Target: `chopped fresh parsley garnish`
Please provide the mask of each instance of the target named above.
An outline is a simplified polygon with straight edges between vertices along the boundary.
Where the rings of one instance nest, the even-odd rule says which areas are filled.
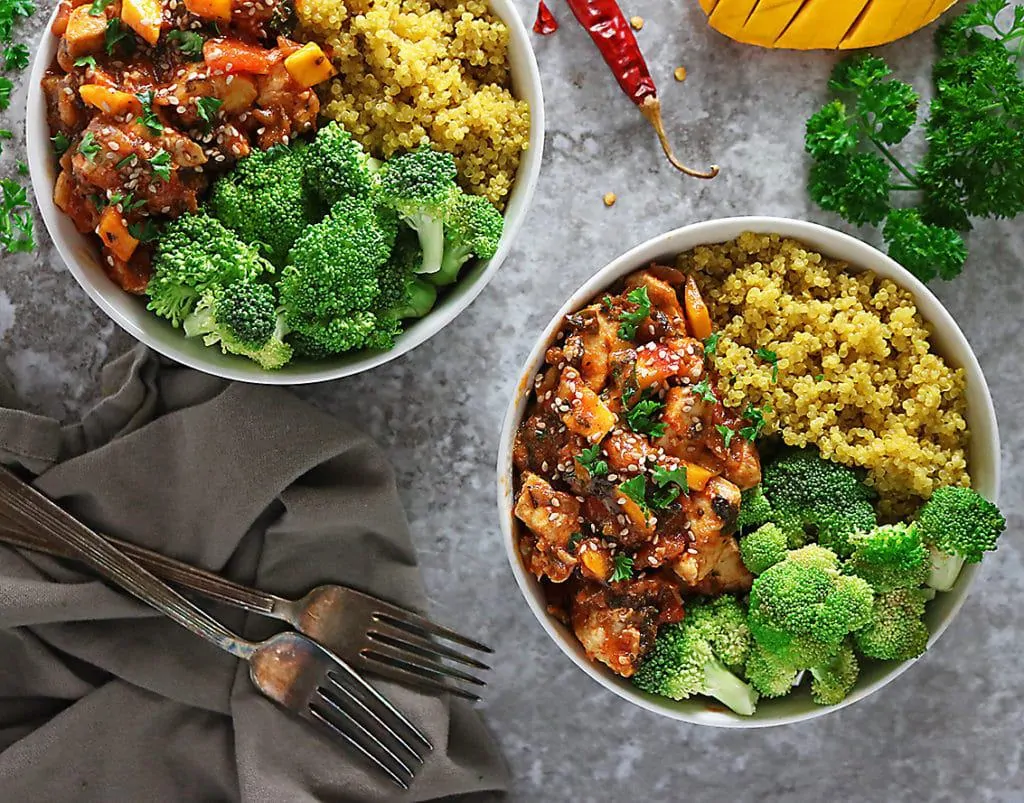
[[[607,462],[599,458],[601,449],[600,444],[594,444],[593,446],[583,449],[581,453],[576,457],[576,461],[593,477],[602,476],[608,473],[609,468]]]
[[[704,377],[697,385],[693,386],[693,392],[697,394],[704,401],[713,403],[718,401],[713,389],[710,385],[708,378]]]
[[[214,97],[200,97],[196,99],[197,113],[200,119],[204,121],[208,130],[212,127],[217,115],[218,111],[224,102]]]
[[[79,67],[90,67],[95,69],[97,67],[97,63],[95,57],[91,55],[86,55],[75,59],[74,66]]]
[[[567,547],[568,551],[573,552],[575,551],[580,543],[584,538],[583,534],[579,531],[575,531],[570,536],[568,540]]]
[[[63,155],[68,149],[71,143],[70,139],[62,132],[58,132],[51,140],[54,152],[58,156]]]
[[[192,31],[172,30],[167,35],[167,41],[172,42],[176,42],[179,50],[184,55],[194,58],[202,58],[203,47],[204,41],[201,35]]]
[[[3,144],[2,144],[4,140],[9,140],[13,138],[13,134],[11,131],[4,129],[0,129],[0,156],[3,152]]]
[[[649,506],[655,509],[663,509],[667,507],[675,501],[679,497],[681,492],[678,486],[673,484],[661,489],[652,489],[648,495]]]
[[[165,181],[169,181],[171,170],[171,158],[169,153],[160,148],[148,161],[155,175]]]
[[[21,70],[28,66],[30,59],[30,53],[27,45],[20,43],[16,43],[8,46],[4,51],[3,56],[5,69],[12,70]]]
[[[27,190],[12,179],[1,179],[0,186],[1,197],[0,202],[0,248],[10,253],[30,252],[34,249],[33,223]]]
[[[129,213],[138,209],[146,204],[146,200],[138,200],[134,198],[133,194],[129,192],[125,194],[119,193],[115,193],[109,197],[108,203],[115,206],[120,205],[124,213]]]
[[[764,408],[758,408],[748,404],[743,414],[743,418],[750,422],[747,426],[741,428],[738,434],[746,440],[752,443],[758,438],[766,425],[763,414],[771,409],[767,404]]]
[[[147,218],[142,222],[129,223],[128,227],[129,233],[138,240],[143,243],[148,243],[156,240],[159,236],[159,229],[152,219]]]
[[[646,513],[648,509],[646,497],[646,483],[643,475],[638,475],[618,485],[621,493],[634,502]]]
[[[161,134],[164,130],[164,126],[153,108],[154,93],[151,89],[147,91],[135,94],[143,108],[143,113],[138,119],[152,134]]]
[[[759,347],[755,353],[758,358],[772,366],[772,383],[777,382],[778,374],[778,356],[775,352],[764,347]]]
[[[818,382],[822,381],[824,378],[824,374],[818,374],[814,376],[814,380]]]
[[[625,298],[637,306],[635,311],[625,311],[621,314],[618,334],[621,339],[628,340],[634,338],[638,327],[642,321],[650,315],[651,307],[646,286],[631,290]]]
[[[138,158],[137,154],[133,153],[120,160],[116,163],[116,168],[119,169],[130,165],[136,162]]]
[[[78,150],[90,163],[94,161],[96,155],[101,149],[100,145],[96,142],[92,132],[88,130],[82,138],[78,146]]]
[[[705,356],[712,356],[716,354],[717,346],[721,336],[721,332],[713,332],[703,341]]]
[[[726,425],[722,424],[718,424],[715,428],[723,438],[725,447],[727,450],[736,434],[736,432]]]
[[[0,111],[6,110],[9,106],[14,83],[8,78],[0,76]]]
[[[28,176],[30,171],[28,166],[26,163],[19,161],[16,168],[19,175],[24,176]]]
[[[611,310],[613,306],[613,298],[609,295],[605,295],[602,299],[601,303],[606,309]]]
[[[90,6],[89,13],[92,16],[96,17],[103,16],[105,10],[113,0],[93,0]]]
[[[15,22],[18,17],[27,18],[35,12],[37,6],[30,0],[0,0],[0,41],[8,43],[11,39]]]
[[[112,55],[114,51],[119,45],[123,45],[124,49],[131,53],[135,48],[135,42],[131,30],[122,26],[120,20],[116,17],[109,20],[105,33],[105,50],[108,55]]]
[[[654,438],[658,438],[664,435],[666,428],[665,424],[656,419],[664,408],[664,404],[653,399],[643,398],[632,407],[625,414],[628,425],[635,432],[649,435]]]
[[[613,558],[613,572],[610,578],[612,582],[628,580],[632,578],[633,573],[634,561],[632,557],[623,553],[618,553]]]
[[[655,466],[652,472],[652,479],[659,487],[663,487],[672,483],[676,484],[684,493],[688,493],[689,489],[686,466],[682,465],[677,468],[669,470],[661,466]]]

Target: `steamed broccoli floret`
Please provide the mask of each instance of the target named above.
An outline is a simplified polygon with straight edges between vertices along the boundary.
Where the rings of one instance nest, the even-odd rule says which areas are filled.
[[[416,273],[422,261],[422,256],[416,235],[410,230],[405,229],[399,234],[390,258],[380,270],[378,277],[380,293],[377,303],[378,307],[398,319],[416,318],[423,317],[433,308],[437,298],[437,288],[432,284],[419,277]]]
[[[152,263],[153,273],[146,290],[150,299],[147,309],[179,326],[195,307],[205,292],[219,289],[239,280],[256,277],[273,271],[273,266],[219,222],[203,212],[193,215],[182,215],[166,225],[157,244]]]
[[[658,632],[653,649],[633,677],[634,684],[643,691],[681,701],[695,695],[713,696],[738,714],[750,716],[755,712],[757,693],[726,667],[726,661],[739,662],[746,657],[749,635],[738,603],[733,597],[722,597],[718,600],[689,608],[684,622],[663,626]]]
[[[940,591],[948,591],[953,587],[964,563],[980,562],[985,552],[995,550],[999,537],[1005,529],[1006,521],[996,506],[971,488],[948,486],[936,489],[931,497],[922,507],[918,515],[917,524],[923,541],[931,550],[932,565],[927,584]]]
[[[923,544],[916,525],[895,524],[881,526],[867,533],[856,533],[849,539],[854,550],[845,565],[846,571],[865,579],[877,592],[885,592],[900,588],[915,588],[927,581],[930,565],[929,553]]]
[[[386,163],[376,175],[377,193],[382,202],[394,208],[401,218],[418,234],[423,257],[418,273],[431,274],[440,271],[444,247],[444,219],[450,199],[457,188],[455,182],[457,173],[454,159],[451,154],[435,151],[425,145],[416,150],[393,158]]]
[[[814,702],[820,705],[834,705],[846,698],[856,683],[859,673],[859,665],[853,650],[848,642],[844,642],[834,656],[826,662],[810,667],[812,678],[811,691]]]
[[[185,319],[183,328],[187,337],[202,336],[207,347],[219,344],[224,352],[248,357],[265,369],[272,370],[282,367],[292,358],[292,348],[283,341],[284,325],[278,311],[273,289],[270,285],[250,280],[241,280],[223,288],[207,291],[192,314]]]
[[[823,458],[814,449],[792,449],[785,452],[765,468],[762,486],[772,511],[770,520],[781,528],[789,538],[799,540],[816,535],[817,542],[844,557],[850,553],[849,537],[853,532],[872,530],[876,524],[876,516],[871,503],[874,493],[854,470]]]
[[[759,485],[743,491],[741,495],[741,504],[736,526],[741,529],[759,526],[769,521],[771,512],[771,507],[763,492],[762,486]]]
[[[292,327],[290,338],[298,354],[315,359],[332,357],[347,351],[366,348],[375,349],[389,348],[398,332],[393,328],[397,323],[391,319],[382,319],[370,311],[356,311],[332,318],[308,320],[301,318],[289,318],[289,323]]]
[[[281,146],[265,151],[256,151],[240,161],[232,171],[214,184],[209,201],[212,213],[246,242],[259,245],[269,260],[279,267],[285,264],[289,250],[302,234],[318,217],[313,197],[305,187],[305,144],[300,143],[290,148]]]
[[[903,588],[875,596],[870,623],[854,635],[857,647],[865,656],[885,660],[907,660],[921,655],[926,649],[930,633],[922,618],[926,604],[936,593],[931,589]]]
[[[755,640],[751,648],[745,668],[745,675],[750,684],[764,697],[779,697],[790,693],[800,670],[781,660],[761,646]]]
[[[873,596],[871,587],[861,578],[841,574],[839,560],[835,553],[823,547],[811,545],[788,553],[785,559],[771,567],[754,580],[750,594],[749,613],[750,628],[757,643],[780,662],[798,669],[819,665],[831,659],[849,634],[865,626],[869,621]]]
[[[490,259],[496,252],[503,232],[504,220],[500,212],[485,198],[456,190],[450,199],[444,221],[444,250],[440,271],[429,275],[430,281],[439,286],[455,283],[463,265],[473,256],[482,259]]]
[[[761,574],[769,568],[783,560],[787,556],[789,544],[786,535],[780,528],[773,524],[769,523],[763,525],[753,532],[742,537],[740,541],[740,550],[743,563],[752,574],[757,575]]]
[[[321,128],[305,152],[305,170],[307,185],[327,206],[331,206],[346,195],[368,196],[371,191],[373,174],[380,168],[380,163],[368,155],[345,128],[333,121]]]

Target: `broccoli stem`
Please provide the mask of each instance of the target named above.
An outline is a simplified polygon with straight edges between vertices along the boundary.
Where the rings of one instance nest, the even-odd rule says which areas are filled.
[[[465,248],[449,246],[444,251],[440,270],[436,273],[430,275],[429,279],[434,285],[441,287],[453,284],[458,278],[461,268],[471,256],[471,252]]]
[[[420,318],[426,315],[433,307],[437,299],[437,288],[432,284],[418,277],[413,280],[409,289],[409,296],[406,303],[392,310],[392,314],[399,319]]]
[[[444,233],[443,220],[438,217],[433,217],[426,215],[417,215],[406,218],[406,222],[417,232],[423,254],[422,264],[418,272],[422,274],[436,274],[441,268],[444,246]]]
[[[942,552],[933,547],[929,547],[931,555],[931,565],[929,575],[926,584],[937,591],[950,591],[955,584],[965,561],[961,557]]]
[[[712,659],[705,667],[705,685],[703,693],[716,699],[738,714],[745,716],[750,716],[754,714],[758,697],[757,692],[731,672],[720,662]]]

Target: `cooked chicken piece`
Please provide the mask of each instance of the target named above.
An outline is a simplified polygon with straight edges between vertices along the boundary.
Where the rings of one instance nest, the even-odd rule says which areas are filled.
[[[583,508],[584,516],[604,538],[618,543],[627,548],[634,549],[646,543],[654,535],[654,527],[634,502],[623,495],[614,487],[610,487],[607,493],[593,494],[585,497]],[[621,498],[624,504],[617,504]]]
[[[614,473],[636,474],[642,470],[648,460],[654,461],[657,451],[644,435],[621,429],[614,429],[605,439],[602,443],[602,451],[605,456],[610,469]]]
[[[513,448],[513,462],[520,471],[528,470],[545,475],[555,471],[560,459],[560,454],[570,437],[568,430],[558,432],[563,426],[560,418],[548,408],[543,408],[529,416],[517,430]]]
[[[665,434],[654,443],[668,454],[683,459],[705,465],[705,461],[701,459],[707,452],[705,446],[706,430],[710,423],[715,403],[706,401],[694,391],[693,386],[677,386],[669,389],[664,399],[665,408],[662,413],[662,421],[666,426]],[[715,459],[710,467],[717,467],[719,461]]]
[[[82,194],[80,185],[75,182],[66,170],[61,170],[56,179],[53,198],[55,205],[71,218],[79,232],[84,234],[94,232],[99,222],[100,216],[94,200]]]
[[[58,75],[50,73],[40,81],[46,103],[47,119],[51,132],[59,131],[70,137],[87,121],[85,107],[78,93],[79,82],[76,74]]]
[[[740,506],[740,491],[735,485],[720,477],[715,477],[709,480],[704,489],[679,498],[688,517],[689,532],[692,552],[688,549],[673,565],[673,569],[688,585],[696,584],[711,572],[718,563],[729,543],[734,540],[732,536]]]
[[[88,5],[81,5],[71,10],[64,35],[64,39],[67,43],[67,52],[73,58],[99,53],[103,50],[108,22],[107,18],[103,13],[96,17],[90,13],[92,6]]]
[[[566,323],[575,331],[566,338],[565,354],[568,361],[578,367],[585,383],[595,392],[600,392],[608,382],[611,374],[612,354],[617,351],[629,348],[629,344],[619,338],[618,334],[619,326],[605,307],[600,304],[594,304],[566,318]]]
[[[562,414],[562,420],[567,428],[594,443],[598,442],[615,426],[617,419],[595,392],[588,387],[577,370],[567,366],[562,372],[556,395],[557,400],[556,409]]]
[[[642,390],[649,388],[656,390],[666,387],[668,380],[673,377],[679,377],[686,382],[698,383],[705,373],[703,350],[700,342],[689,338],[667,338],[658,343],[650,342],[638,348],[635,369],[635,380],[638,388]]]
[[[548,482],[535,474],[528,472],[523,474],[521,488],[514,510],[516,517],[525,524],[535,538],[520,538],[521,548],[530,570],[538,577],[546,576],[554,582],[563,582],[568,579],[577,562],[577,558],[569,546],[572,534],[580,529],[578,518],[581,504],[570,494],[554,490]]]
[[[749,591],[753,582],[753,576],[742,562],[740,550],[735,538],[729,538],[725,543],[724,549],[720,552],[718,561],[708,574],[700,581],[692,586],[688,586],[688,590],[697,595],[713,596],[723,593],[745,593]]]
[[[651,318],[637,332],[639,341],[652,340],[671,335],[686,336],[687,330],[684,313],[675,288],[667,281],[655,275],[655,271],[662,271],[660,267],[634,273],[626,279],[626,290],[632,290],[638,287],[646,287],[652,310]]]
[[[288,142],[297,135],[313,129],[320,106],[318,97],[313,89],[301,89],[287,71],[282,60],[277,63],[267,75],[258,76],[256,107],[249,116],[257,132],[259,147],[265,150],[276,144]]]
[[[127,261],[122,260],[105,248],[104,253],[104,269],[109,278],[126,292],[137,295],[144,294],[152,273],[149,251],[145,249],[136,249],[131,258]]]
[[[658,627],[662,624],[679,621],[683,616],[682,602],[678,591],[673,583],[660,577],[647,577],[640,579],[614,583],[609,586],[584,581],[580,583],[572,601],[572,628],[591,659],[599,660],[622,677],[629,677],[633,675],[640,660],[652,646]]]
[[[724,439],[715,427],[711,426],[706,430],[708,450],[715,458],[715,464],[720,467],[721,474],[744,490],[755,486],[761,482],[761,471],[759,455],[754,444],[742,437],[733,437],[727,449]],[[713,420],[714,424],[723,423],[735,432],[739,432],[746,422],[718,404]]]

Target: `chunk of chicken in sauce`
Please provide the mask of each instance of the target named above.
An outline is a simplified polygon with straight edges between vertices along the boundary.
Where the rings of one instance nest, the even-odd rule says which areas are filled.
[[[612,583],[608,585],[582,581],[574,593],[572,601],[571,624],[574,632],[591,659],[600,661],[621,677],[632,677],[641,658],[651,649],[659,625],[680,621],[684,614],[681,596],[671,580],[651,575],[642,579]]]
[[[572,535],[579,530],[580,504],[573,495],[556,490],[544,479],[532,473],[523,475],[520,491],[514,509],[515,516],[525,525],[532,537],[521,539],[520,546],[531,572],[538,577],[545,576],[557,584],[568,579],[577,563],[576,546],[571,544]]]

